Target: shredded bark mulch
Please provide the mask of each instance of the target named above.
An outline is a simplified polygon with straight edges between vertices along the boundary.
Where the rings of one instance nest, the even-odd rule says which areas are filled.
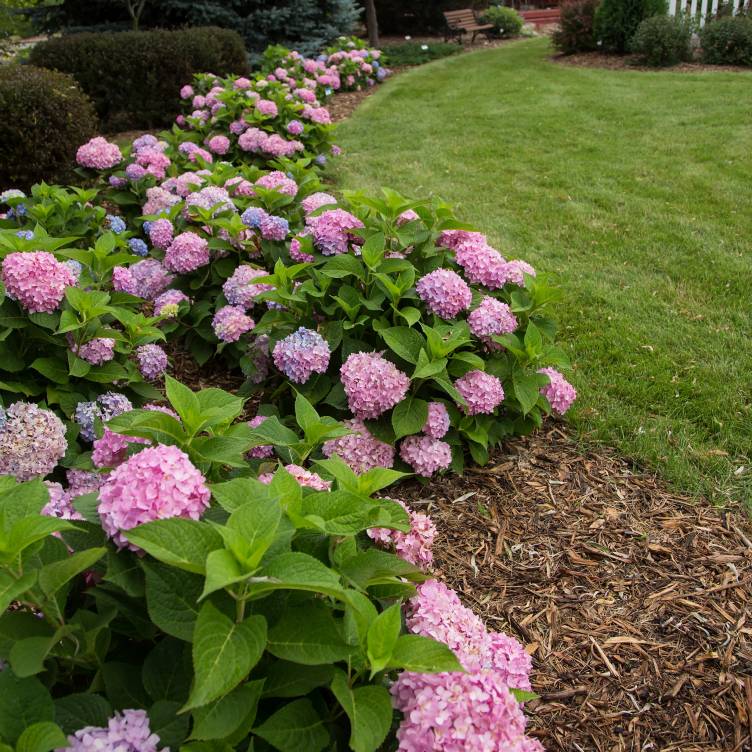
[[[722,509],[668,492],[653,475],[642,472],[607,449],[586,453],[556,424],[538,435],[513,441],[484,468],[469,468],[463,477],[447,477],[424,486],[415,481],[401,486],[401,496],[413,507],[431,514],[440,531],[434,546],[435,569],[492,628],[516,634],[534,658],[533,687],[541,698],[527,704],[530,730],[550,750],[595,750],[599,752],[752,750],[752,527],[743,510]]]
[[[752,68],[739,66],[707,65],[702,63],[688,62],[660,68],[641,65],[639,55],[613,55],[595,52],[568,55],[558,54],[548,58],[555,63],[579,67],[604,68],[614,70],[630,70],[646,72],[654,72],[668,71],[674,73],[740,72],[751,73]]]

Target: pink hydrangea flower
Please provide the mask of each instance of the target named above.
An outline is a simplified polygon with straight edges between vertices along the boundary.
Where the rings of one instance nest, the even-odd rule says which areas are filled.
[[[409,222],[415,221],[420,219],[419,215],[414,211],[414,210],[410,209],[403,212],[398,216],[396,224],[399,227]]]
[[[184,232],[175,237],[165,253],[164,264],[165,268],[173,272],[184,273],[191,272],[209,263],[210,259],[209,248],[206,240],[193,232]]]
[[[133,550],[139,550],[128,542],[126,533],[131,528],[150,521],[175,517],[198,520],[209,506],[210,492],[202,474],[191,462],[187,455],[176,446],[159,445],[142,450],[114,469],[100,490],[100,503],[98,509],[103,528],[120,548],[127,546]]]
[[[66,431],[63,423],[53,412],[40,408],[36,404],[19,401],[13,403],[6,409],[0,407],[0,475],[11,475],[20,481],[25,481],[38,477],[43,477],[52,472],[60,459],[64,456],[67,449]]]
[[[127,456],[128,448],[129,444],[149,444],[148,440],[143,438],[127,436],[116,433],[105,427],[102,437],[95,439],[93,443],[92,462],[96,468],[111,467],[115,467],[124,462]]]
[[[183,99],[193,98],[195,92],[191,85],[184,85],[180,90],[180,97]]]
[[[468,323],[473,334],[481,338],[488,344],[498,347],[489,337],[514,332],[518,326],[518,322],[508,305],[487,295],[475,310],[468,315]]]
[[[173,194],[158,185],[147,189],[146,194],[147,199],[142,208],[142,214],[146,216],[156,215],[168,209],[180,201],[180,197]]]
[[[500,380],[496,377],[479,370],[471,370],[463,376],[455,381],[455,387],[468,405],[462,408],[468,415],[485,414],[491,414],[504,400],[504,391]]]
[[[4,257],[0,271],[0,278],[5,286],[7,295],[18,302],[29,313],[52,312],[58,308],[64,297],[66,287],[76,285],[76,277],[70,268],[65,264],[56,260],[52,254],[44,251],[34,252],[13,252]]]
[[[145,710],[126,709],[110,718],[106,727],[99,727],[87,726],[68,736],[68,746],[54,751],[56,752],[157,752],[160,737],[156,734],[151,733],[149,719]]]
[[[165,218],[160,218],[151,223],[148,230],[149,237],[154,247],[163,250],[167,249],[173,241],[174,229],[172,222]]]
[[[45,481],[49,494],[49,500],[41,510],[41,514],[46,516],[55,517],[68,520],[83,520],[82,515],[75,510],[72,503],[73,499],[68,492],[65,491],[60,483],[55,482]]]
[[[258,269],[242,263],[223,284],[223,292],[229,304],[247,309],[253,306],[257,297],[261,294],[275,289],[273,285],[266,283],[254,283],[254,280],[260,277],[268,277],[269,273],[262,269]]]
[[[276,117],[278,114],[278,108],[275,102],[269,100],[261,99],[256,102],[256,110],[262,115],[266,117]]]
[[[295,238],[290,242],[289,253],[292,260],[301,263],[309,263],[314,261],[315,259],[313,255],[303,252],[301,243],[298,238]]]
[[[113,288],[117,291],[124,292],[148,300],[152,300],[170,285],[175,277],[167,271],[157,259],[144,259],[129,267],[114,267],[112,276]]]
[[[458,245],[455,249],[455,260],[463,269],[468,280],[473,283],[483,285],[490,289],[497,289],[503,286],[506,280],[506,262],[499,252],[485,243],[480,243],[473,240],[468,240]]]
[[[429,567],[433,560],[432,547],[437,531],[435,526],[429,517],[422,513],[415,512],[399,499],[395,499],[405,510],[408,514],[410,522],[410,529],[408,533],[387,528],[372,528],[367,530],[368,536],[379,544],[385,546],[393,546],[397,555],[418,567]]]
[[[289,133],[296,136],[301,134],[304,129],[304,125],[298,120],[292,120],[287,124],[286,129]]]
[[[296,182],[287,176],[282,172],[277,170],[269,173],[258,179],[255,184],[256,186],[270,190],[275,190],[285,195],[294,196],[297,194],[298,186]]]
[[[425,435],[435,439],[441,439],[448,432],[450,425],[450,418],[446,406],[440,402],[431,402],[428,406],[428,414],[426,422],[422,430]]]
[[[161,378],[166,371],[168,366],[168,358],[166,353],[159,345],[153,344],[146,344],[136,348],[136,356],[140,372],[146,379],[153,380]]]
[[[379,440],[370,433],[362,421],[358,419],[344,421],[344,426],[350,429],[353,433],[323,443],[322,452],[327,457],[338,455],[358,475],[376,467],[392,468],[394,461],[394,447]]]
[[[276,367],[286,375],[293,382],[302,384],[306,382],[313,373],[325,373],[329,364],[330,350],[327,342],[319,333],[301,326],[297,331],[277,342],[273,351],[273,359]]]
[[[436,269],[420,279],[416,285],[416,291],[431,312],[445,319],[452,319],[459,313],[469,307],[472,301],[472,293],[469,287],[459,275],[449,269]]]
[[[461,244],[470,241],[476,244],[485,245],[487,241],[486,236],[477,232],[462,230],[444,230],[439,236],[436,242],[437,246],[447,248],[454,250]]]
[[[210,151],[221,156],[227,154],[230,148],[230,141],[228,137],[223,135],[216,135],[208,139],[207,144]]]
[[[311,488],[317,491],[327,491],[331,489],[331,482],[323,480],[319,475],[295,464],[285,465],[285,470],[290,473],[301,486]],[[266,473],[258,476],[259,481],[266,484],[270,484],[273,479],[273,473]]]
[[[426,436],[413,435],[405,438],[402,442],[400,448],[400,457],[418,474],[425,477],[431,477],[435,472],[446,469],[450,466],[452,457],[451,448],[446,442]]]
[[[95,338],[79,346],[76,345],[72,337],[69,336],[68,341],[72,352],[85,361],[93,365],[100,365],[113,359],[115,354],[115,340],[111,338]]]
[[[577,396],[576,388],[565,379],[563,375],[558,371],[549,367],[539,369],[538,373],[546,375],[549,379],[549,384],[541,388],[540,392],[549,402],[553,411],[560,415],[564,414],[575,400]]]
[[[376,352],[369,353],[359,352],[350,355],[340,369],[341,378],[350,409],[354,415],[362,419],[374,419],[393,407],[405,397],[411,380],[392,363]]]
[[[119,148],[116,144],[111,143],[102,137],[95,137],[78,148],[76,155],[76,160],[79,165],[87,168],[101,170],[109,169],[120,163],[122,159],[122,155]]]
[[[215,335],[221,340],[225,342],[234,342],[240,339],[243,334],[253,329],[255,325],[254,319],[246,315],[244,309],[237,306],[228,305],[217,310],[213,318],[212,325]]]
[[[357,217],[342,209],[333,209],[325,211],[318,215],[306,217],[306,225],[312,237],[314,245],[323,255],[333,255],[345,253],[349,250],[349,244],[353,242],[363,242],[349,231],[355,229],[364,228],[363,224]]]
[[[337,202],[335,197],[330,194],[323,192],[316,192],[304,198],[301,202],[301,206],[306,214],[310,214],[322,206],[329,205],[335,205]]]
[[[513,260],[508,262],[504,265],[503,274],[504,283],[511,283],[523,288],[525,283],[524,276],[526,274],[536,277],[536,270],[529,264],[522,260]]]
[[[190,298],[181,291],[176,289],[171,289],[165,291],[155,298],[154,303],[154,316],[164,316],[168,318],[173,318],[177,316],[180,303],[184,302],[190,302]]]
[[[274,456],[274,447],[271,445],[260,445],[249,450],[247,456],[252,459],[266,459]],[[252,428],[256,428],[264,422],[267,418],[267,416],[257,415],[247,423]]]

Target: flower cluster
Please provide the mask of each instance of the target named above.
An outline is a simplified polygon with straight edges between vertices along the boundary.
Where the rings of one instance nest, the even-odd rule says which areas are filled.
[[[242,307],[227,305],[216,311],[212,321],[212,326],[215,334],[222,342],[236,342],[245,333],[253,329],[255,325],[254,320],[246,314]]]
[[[117,713],[109,719],[107,727],[86,726],[68,737],[68,746],[54,751],[57,752],[157,752],[160,737],[150,731],[150,722],[146,711],[142,710],[127,709]]]
[[[79,425],[81,438],[91,443],[96,438],[95,429],[95,420],[99,419],[104,422],[124,412],[130,411],[132,407],[130,400],[124,395],[114,392],[106,392],[93,401],[89,402],[83,401],[77,404],[74,413],[74,420]]]
[[[0,279],[5,286],[7,295],[18,302],[28,313],[50,313],[56,310],[64,298],[65,288],[76,284],[76,277],[67,265],[56,260],[52,254],[44,251],[35,252],[14,252],[7,255],[3,260],[0,270]]]
[[[0,408],[0,475],[14,475],[20,482],[50,474],[67,450],[65,425],[53,412],[40,408],[34,404],[19,401],[11,404],[7,409]]]
[[[74,342],[73,338],[69,336],[68,340],[70,345],[70,350],[80,358],[93,365],[100,365],[113,359],[115,354],[115,340],[111,338],[104,338],[100,337],[92,339],[83,344],[78,345]]]
[[[455,381],[455,387],[467,404],[461,407],[468,415],[487,414],[492,414],[496,408],[503,402],[505,396],[501,381],[496,377],[479,370],[471,370]]]
[[[267,459],[274,456],[274,447],[271,445],[260,445],[251,449],[250,449],[247,456],[252,459]],[[257,415],[247,423],[252,428],[256,428],[262,424],[267,418],[267,416]]]
[[[411,380],[392,363],[376,352],[368,353],[360,352],[351,354],[342,366],[340,372],[342,383],[348,399],[349,408],[354,415],[362,419],[374,419],[393,407],[405,397]]]
[[[300,486],[311,488],[317,491],[327,491],[331,489],[331,482],[323,479],[317,474],[306,469],[296,464],[286,464],[284,469],[293,476]],[[266,484],[272,483],[273,473],[265,473],[258,477],[259,481]]]
[[[400,446],[400,458],[411,466],[416,473],[425,477],[431,477],[435,472],[447,469],[450,465],[452,458],[451,447],[446,442],[427,436],[412,435],[404,439]]]
[[[118,146],[109,142],[104,137],[95,137],[79,148],[76,154],[76,160],[79,165],[89,168],[99,170],[109,169],[119,164],[122,160],[122,155]]]
[[[358,236],[351,234],[351,230],[365,227],[363,222],[350,213],[342,209],[330,209],[316,215],[309,215],[306,219],[306,233],[311,235],[315,248],[324,255],[333,255],[347,253],[352,243],[362,242]]]
[[[540,392],[549,402],[553,410],[560,415],[564,414],[575,400],[577,395],[575,387],[567,381],[560,372],[552,368],[542,368],[538,372],[547,376],[549,380],[549,384],[541,388]]]
[[[468,323],[473,334],[493,344],[488,338],[497,335],[514,332],[519,324],[509,305],[489,296],[485,296],[479,305],[468,315]]]
[[[166,353],[159,345],[153,344],[147,344],[141,346],[136,349],[136,356],[140,372],[146,379],[153,380],[161,378],[167,369],[168,365],[168,358]]]
[[[440,439],[444,437],[448,431],[450,426],[450,418],[446,406],[440,402],[431,402],[428,406],[428,413],[426,422],[422,430],[425,435],[435,439]]]
[[[116,291],[123,292],[148,300],[153,300],[172,283],[174,277],[157,259],[148,258],[128,267],[114,267],[112,279],[113,287]]]
[[[254,305],[256,297],[265,292],[273,290],[274,286],[267,283],[254,283],[255,279],[268,276],[268,272],[262,269],[258,269],[242,263],[235,270],[232,275],[223,284],[223,292],[227,301],[230,305],[248,309]]]
[[[415,512],[399,499],[395,499],[405,510],[408,514],[410,522],[410,529],[408,533],[387,528],[372,528],[367,531],[368,536],[379,544],[386,546],[392,546],[397,554],[408,562],[420,567],[429,567],[433,559],[432,547],[437,531],[435,526],[429,517],[423,513]]]
[[[431,312],[445,319],[453,319],[462,311],[468,308],[472,301],[472,293],[469,287],[459,275],[448,269],[437,269],[420,279],[416,285],[416,291]]]
[[[134,550],[139,550],[129,543],[125,534],[131,528],[150,521],[175,517],[181,517],[198,520],[209,506],[210,493],[203,476],[184,452],[175,446],[158,445],[140,451],[112,471],[100,490],[100,502],[98,510],[104,530],[120,548],[127,546]]]
[[[154,315],[170,318],[177,316],[179,305],[183,302],[190,302],[190,299],[182,291],[174,289],[169,289],[157,296],[154,300]]]
[[[210,262],[210,256],[208,243],[205,239],[193,232],[188,231],[176,236],[165,252],[164,263],[165,268],[170,271],[183,274],[194,271]]]
[[[330,352],[327,342],[318,332],[301,327],[298,330],[276,343],[273,352],[273,359],[276,367],[281,371],[293,382],[302,384],[306,382],[313,373],[325,373],[329,364]]]
[[[92,462],[95,467],[100,468],[116,467],[125,462],[130,444],[149,444],[148,440],[143,438],[127,436],[116,433],[105,426],[102,436],[94,440],[92,448]]]
[[[323,443],[322,451],[326,457],[339,456],[356,474],[362,474],[376,467],[392,468],[394,461],[394,447],[379,440],[370,433],[362,421],[358,419],[344,421],[344,426],[353,432],[349,434]]]

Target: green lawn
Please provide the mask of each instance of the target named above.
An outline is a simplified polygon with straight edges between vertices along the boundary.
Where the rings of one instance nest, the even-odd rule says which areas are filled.
[[[584,439],[614,444],[626,455],[657,469],[678,487],[719,499],[752,499],[752,228],[752,74],[643,72],[576,68],[550,63],[548,41],[538,39],[441,60],[405,73],[379,88],[339,129],[338,141],[346,151],[336,176],[342,188],[376,188],[383,183],[415,198],[436,193],[453,204],[460,216],[488,234],[493,244],[511,257],[525,258],[557,281],[567,296],[559,306],[560,333],[571,353],[580,400],[572,419]]]

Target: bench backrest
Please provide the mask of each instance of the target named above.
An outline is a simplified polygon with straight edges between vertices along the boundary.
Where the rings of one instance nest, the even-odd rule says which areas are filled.
[[[470,9],[461,9],[463,10],[445,11],[443,14],[447,23],[450,28],[460,28],[468,25],[472,26],[478,23],[473,11]]]

